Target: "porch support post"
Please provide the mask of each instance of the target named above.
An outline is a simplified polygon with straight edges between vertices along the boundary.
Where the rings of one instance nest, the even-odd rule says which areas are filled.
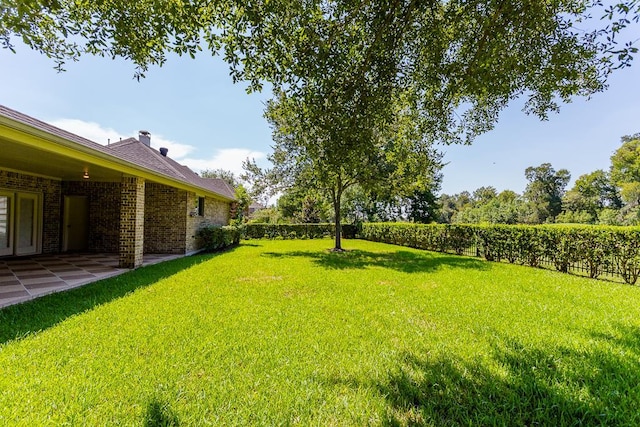
[[[144,212],[145,190],[145,182],[143,178],[128,176],[123,176],[121,183],[120,222],[119,253],[119,268],[135,268],[141,266],[143,262],[144,234]]]

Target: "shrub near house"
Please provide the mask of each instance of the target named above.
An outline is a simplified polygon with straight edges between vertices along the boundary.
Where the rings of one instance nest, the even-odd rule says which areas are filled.
[[[241,230],[239,227],[231,226],[209,226],[200,229],[197,233],[197,236],[201,243],[205,251],[218,251],[239,244],[241,234]]]

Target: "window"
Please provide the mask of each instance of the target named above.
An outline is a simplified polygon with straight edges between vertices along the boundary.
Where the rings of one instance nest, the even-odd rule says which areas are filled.
[[[205,198],[203,197],[198,197],[198,201],[197,208],[198,216],[204,216],[205,214]]]

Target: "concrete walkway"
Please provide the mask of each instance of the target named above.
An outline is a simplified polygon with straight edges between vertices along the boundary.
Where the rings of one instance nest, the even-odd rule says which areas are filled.
[[[4,259],[0,259],[0,308],[30,300],[48,294],[62,291],[85,285],[106,278],[122,274],[131,270],[118,268],[118,254],[73,254],[41,255],[30,257],[20,257]],[[181,257],[181,255],[151,254],[144,256],[143,266]]]

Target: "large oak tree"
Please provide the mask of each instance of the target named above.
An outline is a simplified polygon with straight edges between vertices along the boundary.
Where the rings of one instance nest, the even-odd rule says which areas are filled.
[[[441,166],[440,155],[418,127],[419,120],[405,104],[398,103],[391,117],[392,121],[380,119],[372,109],[370,117],[365,114],[358,116],[362,121],[352,122],[352,116],[359,113],[343,105],[331,105],[329,100],[321,103],[283,95],[268,104],[265,114],[273,129],[274,153],[268,157],[275,167],[265,172],[251,162],[245,163],[248,180],[270,188],[272,193],[297,187],[314,188],[322,191],[332,203],[335,228],[335,250],[341,250],[341,218],[343,197],[348,189],[356,185],[370,193],[386,194],[389,199],[393,194],[410,197],[436,184]]]
[[[614,67],[628,64],[635,47],[618,43],[620,32],[640,14],[639,0],[630,0],[604,5],[598,0],[382,0],[136,0],[5,0],[0,7],[0,42],[11,49],[12,36],[19,35],[26,44],[54,58],[59,65],[84,53],[130,58],[138,67],[137,73],[142,76],[150,64],[163,64],[169,52],[194,55],[202,48],[221,54],[230,65],[232,78],[249,82],[249,90],[261,89],[263,82],[270,82],[276,94],[269,115],[278,138],[286,139],[286,155],[294,157],[328,188],[333,190],[334,205],[339,212],[340,195],[351,181],[375,183],[385,173],[397,173],[396,169],[382,170],[399,132],[407,159],[416,159],[435,143],[468,143],[494,126],[502,109],[515,98],[526,97],[525,110],[543,118],[576,95],[588,96],[605,88],[606,77]],[[590,14],[605,15],[606,20],[589,19]]]

